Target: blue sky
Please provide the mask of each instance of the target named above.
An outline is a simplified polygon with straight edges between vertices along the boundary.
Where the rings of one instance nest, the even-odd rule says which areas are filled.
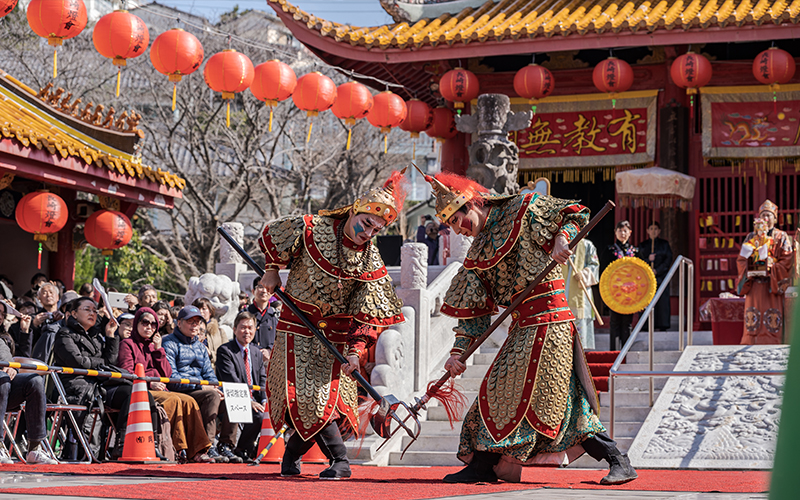
[[[289,2],[312,14],[324,19],[340,23],[346,23],[358,26],[371,26],[384,24],[392,22],[391,18],[381,7],[378,0],[289,0]],[[267,0],[155,0],[161,3],[194,14],[205,16],[213,21],[217,20],[220,14],[230,11],[237,4],[241,10],[254,9],[272,12],[272,8],[268,6]]]

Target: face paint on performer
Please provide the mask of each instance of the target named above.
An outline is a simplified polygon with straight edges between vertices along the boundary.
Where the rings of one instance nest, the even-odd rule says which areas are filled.
[[[460,210],[453,214],[446,222],[453,230],[456,234],[475,237],[482,230],[486,215],[479,209],[472,207],[466,211]]]
[[[358,245],[364,244],[377,234],[384,228],[385,224],[384,220],[377,216],[369,214],[357,214],[350,217],[347,222],[345,228],[345,236]]]

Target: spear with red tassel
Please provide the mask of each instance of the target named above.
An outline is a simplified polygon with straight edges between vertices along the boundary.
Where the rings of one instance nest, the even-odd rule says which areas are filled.
[[[454,422],[462,414],[467,402],[466,398],[456,388],[449,372],[447,372],[438,380],[429,384],[425,394],[420,398],[415,398],[416,402],[409,409],[414,416],[418,416],[420,411],[426,409],[426,405],[431,399],[435,399],[441,403],[445,409],[452,428]],[[527,297],[558,264],[555,260],[551,260],[549,264],[533,279],[527,287],[499,316],[479,338],[473,342],[465,352],[460,356],[459,361],[464,363],[481,345]],[[570,251],[596,226],[598,222],[614,208],[615,204],[609,200],[600,212],[596,214],[569,244]],[[384,444],[392,437],[394,433],[385,440]]]

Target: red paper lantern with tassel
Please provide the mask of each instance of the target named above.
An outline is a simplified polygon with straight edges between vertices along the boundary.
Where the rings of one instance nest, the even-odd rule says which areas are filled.
[[[520,96],[529,100],[535,115],[538,101],[550,95],[554,89],[554,78],[551,72],[545,67],[535,64],[529,64],[518,71],[515,75],[513,83],[515,92]]]
[[[18,225],[25,231],[34,234],[35,241],[39,242],[38,249],[38,268],[41,269],[42,242],[46,241],[48,234],[52,234],[61,230],[67,222],[68,212],[66,204],[63,199],[53,193],[46,191],[38,191],[25,195],[16,206],[15,217]]]
[[[4,17],[13,11],[17,4],[19,0],[0,0],[0,18]]]
[[[126,66],[126,60],[142,55],[146,50],[149,44],[149,32],[144,22],[138,17],[125,10],[118,10],[102,17],[96,24],[93,30],[92,37],[95,48],[102,56],[112,59],[112,63],[118,67],[116,87],[116,96],[119,97],[120,90],[121,68]]]
[[[460,115],[465,102],[469,102],[478,97],[480,91],[478,78],[475,74],[468,70],[461,68],[456,68],[449,71],[442,76],[439,82],[439,90],[441,94],[445,99],[454,103],[454,107]]]
[[[39,36],[48,39],[48,44],[54,47],[53,68],[53,79],[57,78],[57,47],[62,45],[64,39],[70,39],[82,32],[86,25],[88,20],[86,8],[82,0],[30,0],[27,11],[27,20],[32,30]]]
[[[350,149],[351,142],[352,128],[356,121],[366,116],[374,106],[374,100],[372,95],[367,87],[360,83],[351,81],[340,85],[337,89],[337,98],[331,109],[334,115],[345,121],[348,129],[348,134],[346,146],[346,150]]]
[[[328,77],[318,72],[313,72],[302,76],[298,79],[296,88],[292,96],[293,101],[298,108],[307,112],[307,116],[311,118],[318,116],[319,113],[332,107],[336,100],[337,96],[337,88],[334,82]],[[313,125],[313,120],[309,125],[306,143],[309,143]]]
[[[609,93],[612,99],[612,106],[615,110],[616,102],[616,94],[627,91],[632,85],[633,81],[633,72],[631,66],[626,62],[620,59],[614,57],[610,57],[600,63],[593,69],[593,82],[596,88],[602,92]]]
[[[132,237],[132,226],[128,217],[124,214],[117,211],[103,209],[93,213],[86,221],[84,231],[84,235],[89,244],[101,250],[105,259],[104,274],[104,282],[108,282],[108,273],[109,257],[113,254],[113,250],[121,248],[128,244]]]
[[[407,115],[405,120],[399,125],[401,129],[410,133],[412,140],[412,159],[416,157],[415,151],[416,141],[419,137],[420,133],[430,128],[433,123],[433,115],[431,107],[427,103],[415,98],[406,102],[407,110]]]
[[[269,125],[268,130],[272,131],[273,114],[274,108],[278,102],[288,99],[293,93],[297,84],[297,78],[294,72],[290,66],[278,60],[270,60],[255,67],[253,83],[251,84],[250,89],[254,96],[265,103],[270,109]]]
[[[226,116],[226,126],[230,128],[230,101],[234,98],[236,93],[246,90],[251,84],[254,78],[254,66],[247,56],[232,49],[227,49],[212,56],[206,63],[203,74],[206,83],[212,90],[222,93],[222,99],[227,101]]]
[[[203,60],[204,54],[202,46],[197,38],[190,33],[178,28],[174,28],[163,33],[154,40],[150,50],[151,61],[157,71],[168,76],[173,85],[172,108],[174,112],[176,105],[176,93],[177,83],[181,81],[182,77],[190,74],[198,69]]]
[[[708,84],[712,76],[712,68],[710,63],[707,58],[702,55],[691,52],[687,52],[674,60],[671,66],[670,74],[673,81],[678,87],[686,89],[686,93],[690,96],[690,118],[694,117],[694,96],[698,91],[698,89]]]
[[[780,85],[788,83],[794,76],[796,69],[796,65],[793,57],[787,52],[776,47],[772,47],[760,53],[754,60],[752,70],[756,79],[763,84],[768,85],[773,92],[774,111],[777,111],[777,92],[780,88]]]
[[[432,110],[433,120],[433,125],[424,132],[428,135],[433,138],[438,142],[443,142],[448,139],[455,137],[457,135],[458,131],[455,124],[454,113],[446,107],[441,106]]]
[[[398,95],[388,90],[378,94],[374,98],[374,106],[367,116],[367,120],[374,126],[379,128],[384,137],[384,155],[388,150],[388,134],[392,128],[397,127],[404,121],[407,115],[407,107],[405,101]]]

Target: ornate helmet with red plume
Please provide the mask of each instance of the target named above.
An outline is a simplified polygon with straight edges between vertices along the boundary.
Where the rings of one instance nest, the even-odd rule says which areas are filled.
[[[452,215],[468,202],[472,200],[482,202],[484,197],[490,196],[490,192],[483,186],[471,179],[455,174],[445,172],[437,174],[435,177],[425,174],[414,164],[415,168],[423,175],[425,180],[432,185],[436,201],[436,206],[437,216],[442,222],[446,222]]]
[[[332,210],[320,210],[318,215],[336,217],[343,217],[352,209],[355,214],[362,213],[374,215],[382,218],[388,225],[394,222],[402,208],[407,192],[406,186],[407,181],[404,175],[407,169],[405,168],[401,171],[394,171],[383,186],[372,190],[359,197],[352,205]]]

